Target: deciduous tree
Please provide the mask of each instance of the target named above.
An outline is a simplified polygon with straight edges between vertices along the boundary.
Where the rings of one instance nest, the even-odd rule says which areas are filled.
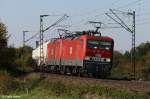
[[[7,45],[7,35],[8,31],[7,33],[7,27],[5,26],[6,25],[1,22],[0,23],[0,48],[6,47]]]

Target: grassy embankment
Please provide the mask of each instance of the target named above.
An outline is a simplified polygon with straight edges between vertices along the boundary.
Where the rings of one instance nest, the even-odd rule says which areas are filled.
[[[4,72],[0,74],[0,94],[3,95],[8,95],[21,96],[18,98],[11,98],[14,99],[150,99],[150,95],[147,94],[149,93],[145,93],[129,92],[124,90],[120,90],[112,88],[108,88],[100,85],[98,86],[89,86],[77,85],[73,85],[65,84],[59,81],[50,81],[46,78],[41,78],[37,76],[31,76],[25,79],[14,78],[9,75],[5,72]],[[1,96],[0,99],[7,99],[5,98]]]

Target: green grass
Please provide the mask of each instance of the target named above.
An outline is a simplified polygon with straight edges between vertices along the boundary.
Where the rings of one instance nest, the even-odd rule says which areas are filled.
[[[108,88],[99,86],[90,87],[86,86],[66,85],[60,82],[50,83],[44,82],[46,81],[40,81],[42,82],[37,81],[38,83],[38,85],[33,87],[31,86],[33,88],[28,88],[28,92],[24,89],[26,91],[20,90],[22,93],[19,94],[22,96],[22,99],[101,99],[102,97],[106,97],[112,99],[150,99],[150,96],[147,94],[130,93],[122,90],[122,91],[115,89]]]
[[[15,79],[14,79],[17,84],[14,88],[13,86],[13,91],[10,91],[6,92],[6,95],[9,95],[20,96],[20,98],[12,98],[15,99],[150,99],[150,95],[149,95],[146,93],[126,92],[128,91],[122,90],[118,90],[119,88],[117,89],[104,87],[99,85],[100,86],[89,86],[65,84],[59,81],[52,82],[45,80],[47,79],[35,77],[30,77],[32,78],[28,78],[25,82],[23,80]],[[14,86],[11,83],[9,86],[9,89],[11,85]],[[5,94],[5,91],[8,91],[6,90],[2,92]],[[0,99],[6,99],[1,97],[0,97]],[[7,86],[7,84],[3,84],[6,86]],[[11,80],[6,80],[6,81],[10,81]],[[7,78],[9,79],[9,77]],[[0,94],[2,95],[2,93]],[[12,78],[11,79],[12,81]],[[14,84],[14,81],[13,82]]]

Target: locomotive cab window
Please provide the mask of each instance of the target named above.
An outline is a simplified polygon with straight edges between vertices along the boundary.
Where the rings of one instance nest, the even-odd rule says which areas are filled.
[[[111,48],[112,43],[107,41],[103,41],[93,40],[88,40],[87,43],[87,48],[94,49],[99,49],[110,50]]]

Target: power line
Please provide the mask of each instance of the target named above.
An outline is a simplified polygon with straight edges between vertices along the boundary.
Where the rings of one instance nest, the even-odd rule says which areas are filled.
[[[129,2],[129,3],[122,6],[116,8],[116,9],[120,9],[125,8],[129,6],[134,5],[140,2],[142,0],[136,0],[132,2]]]
[[[37,33],[33,35],[29,38],[26,40],[24,41],[27,42],[34,38],[38,35],[39,35],[40,31],[37,32]]]
[[[121,1],[122,0],[115,0],[114,3],[113,1],[111,5],[114,5]]]
[[[148,13],[141,13],[136,15],[137,17],[146,16],[150,15],[150,12],[146,12]]]
[[[43,32],[47,31],[47,30],[53,26],[54,26],[58,23],[62,21],[62,18],[66,17],[66,15],[63,15],[65,16],[61,18],[50,26],[46,28]],[[39,31],[26,40],[24,41],[27,42],[34,38],[38,35],[40,34],[40,29]],[[49,15],[52,16],[61,16],[59,15]],[[67,16],[67,17],[68,17],[69,16]]]
[[[44,32],[48,30],[52,27],[56,25],[65,19],[69,17],[69,16],[65,14],[65,15],[58,20],[54,23],[48,27],[44,30],[42,31]]]
[[[95,13],[96,11],[100,11],[98,10],[102,8],[97,8],[91,11],[79,14],[75,14],[70,16],[71,17],[83,16],[88,15],[92,13]],[[117,3],[121,1],[122,0],[116,0],[112,2],[107,5],[109,8],[109,6]],[[97,15],[95,16],[105,15],[105,11],[101,11],[104,12]]]
[[[100,9],[102,8],[98,8],[89,12],[79,14],[73,15],[71,15],[71,17],[75,17],[79,16],[80,17],[88,15],[92,13],[94,13]],[[120,2],[120,0],[116,0],[114,1],[109,4],[108,3],[108,7],[111,5],[115,4],[119,2]],[[102,13],[92,16],[93,17],[97,17],[105,15],[105,12],[102,12]],[[137,2],[137,0],[133,2],[129,2],[131,3],[133,3],[136,4],[134,3],[141,1],[139,0]],[[124,12],[119,12],[116,14],[122,14]],[[81,20],[82,22],[83,20],[84,19]],[[79,24],[81,23],[79,22],[78,22]],[[85,21],[85,16],[84,18]],[[129,4],[128,3],[128,5],[129,5]]]
[[[132,42],[131,57],[131,64],[133,68],[133,79],[135,80],[136,75],[134,74],[136,73],[135,70],[135,11],[126,13],[125,11],[126,15],[129,15],[133,17],[133,19],[132,28],[131,28],[128,26],[127,25],[112,9],[110,9],[110,11],[113,15],[113,16],[108,14],[107,12],[106,15],[111,19],[117,23],[126,30],[132,34]]]
[[[141,25],[150,24],[150,19],[149,21],[138,23],[135,24],[137,25]]]
[[[143,18],[142,19],[140,18],[135,20],[139,22],[144,21],[149,21],[150,20],[149,16],[148,18]]]

